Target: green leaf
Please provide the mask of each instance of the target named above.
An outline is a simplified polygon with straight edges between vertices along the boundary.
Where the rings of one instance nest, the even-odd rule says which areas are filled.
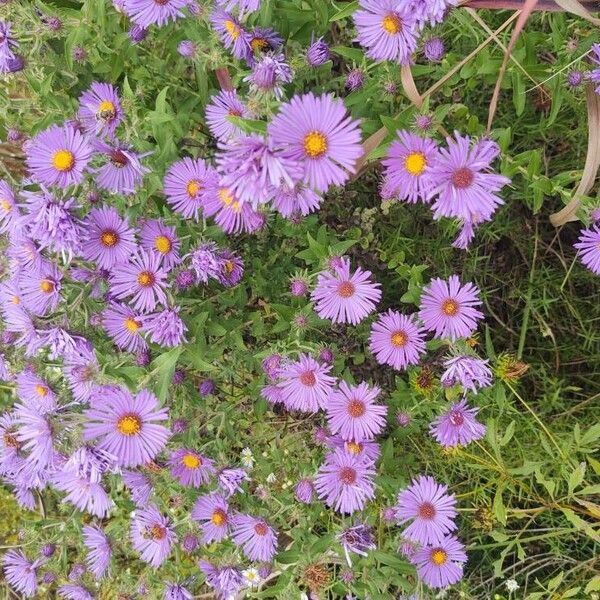
[[[584,591],[586,594],[590,594],[592,592],[596,591],[600,591],[600,575],[595,575],[587,584]]]
[[[569,477],[568,482],[568,494],[572,495],[575,488],[579,487],[583,481],[585,474],[587,466],[585,462],[582,462],[573,470]]]
[[[264,121],[250,119],[246,119],[233,115],[229,115],[225,118],[238,127],[246,133],[254,133],[267,134],[267,123]]]
[[[163,403],[166,399],[174,371],[178,360],[184,348],[179,346],[157,356],[151,364],[153,370],[156,374],[156,381],[154,390],[159,400]]]
[[[353,0],[345,5],[345,7],[335,14],[330,18],[330,22],[334,22],[351,16],[354,12],[358,10],[359,6],[358,0]]]
[[[502,525],[506,525],[507,521],[507,515],[505,506],[503,501],[502,494],[505,486],[500,486],[497,490],[494,498],[493,505],[493,510],[494,514],[497,519]]]

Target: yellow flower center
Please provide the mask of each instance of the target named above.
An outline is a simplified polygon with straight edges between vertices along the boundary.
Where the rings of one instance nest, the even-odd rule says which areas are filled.
[[[73,168],[75,160],[74,154],[70,150],[63,149],[55,152],[52,159],[52,163],[55,169],[62,172],[69,171]]]
[[[433,550],[431,554],[431,560],[436,566],[440,566],[444,565],[447,561],[448,555],[443,549],[439,548]]]
[[[448,299],[443,302],[442,307],[442,311],[445,315],[450,316],[454,316],[458,313],[459,307],[458,303],[452,299]]]
[[[48,388],[42,385],[39,384],[35,386],[35,390],[37,394],[41,397],[45,397],[48,393]]]
[[[393,346],[398,347],[402,347],[406,345],[408,341],[408,337],[404,331],[397,331],[392,334],[391,338],[391,342]]]
[[[150,532],[151,537],[155,540],[159,541],[165,538],[167,534],[167,532],[166,528],[158,524],[156,524],[151,527]]]
[[[201,458],[194,454],[188,453],[182,457],[181,461],[184,466],[189,469],[195,469],[199,468],[202,464]]]
[[[323,155],[327,150],[328,146],[327,139],[323,133],[315,130],[307,134],[304,139],[304,149],[307,156],[311,158],[317,158]]]
[[[101,233],[100,240],[103,245],[107,247],[112,247],[116,245],[119,239],[117,233],[111,230],[106,230]]]
[[[253,51],[257,52],[258,51],[263,51],[267,49],[269,45],[268,44],[268,43],[265,39],[261,38],[254,38],[251,42],[251,46],[253,50]]]
[[[155,240],[154,244],[156,249],[163,254],[167,254],[171,249],[171,241],[165,236],[158,236]]]
[[[50,280],[46,279],[40,282],[40,290],[45,293],[51,293],[54,291],[55,287],[54,282]]]
[[[227,521],[227,517],[226,513],[222,510],[220,509],[216,509],[213,513],[212,517],[211,518],[212,523],[217,526],[223,526]]]
[[[19,296],[15,295],[13,295],[11,301],[13,305],[19,305],[21,301]]]
[[[137,278],[138,284],[144,287],[151,287],[155,283],[155,279],[154,274],[148,271],[144,271],[139,274]]]
[[[423,153],[418,152],[414,152],[409,154],[405,159],[404,163],[406,171],[413,176],[417,176],[422,174],[425,169],[427,165],[426,159]]]
[[[111,102],[106,100],[101,102],[98,108],[97,115],[100,118],[104,120],[111,120],[115,118],[116,114],[116,109],[115,105]]]
[[[225,271],[228,275],[232,273],[234,269],[234,264],[232,260],[226,260],[224,266]]]
[[[232,195],[227,188],[219,188],[218,192],[218,196],[221,202],[226,206],[230,206],[234,201],[233,193]]]
[[[132,318],[127,318],[124,322],[126,329],[131,332],[137,332],[140,327],[140,324]]]
[[[120,418],[117,423],[117,428],[120,433],[126,436],[131,436],[136,435],[140,433],[142,424],[140,418],[136,415],[132,414],[128,414]]]
[[[224,26],[231,37],[234,41],[238,38],[240,34],[240,30],[236,23],[230,20],[226,20],[224,23]]]
[[[197,195],[201,188],[200,182],[198,180],[192,179],[194,180],[189,181],[186,187],[186,191],[189,197],[192,198],[196,198]]]
[[[402,23],[399,17],[393,13],[385,16],[382,21],[382,27],[388,34],[393,35],[397,34],[401,31],[402,27]]]
[[[354,442],[347,442],[346,445],[346,450],[350,453],[356,456],[360,454],[362,450],[360,445],[358,443]]]
[[[6,213],[10,212],[12,210],[12,206],[10,202],[6,199],[4,198],[0,200],[0,205]]]

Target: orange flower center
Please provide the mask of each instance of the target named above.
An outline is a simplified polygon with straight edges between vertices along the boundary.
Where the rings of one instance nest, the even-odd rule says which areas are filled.
[[[35,390],[37,394],[41,397],[45,397],[48,393],[48,388],[40,384],[39,384],[35,386]]]
[[[167,532],[166,528],[158,524],[156,524],[151,527],[150,532],[151,537],[155,540],[159,541],[165,538],[167,534]]]
[[[440,548],[438,548],[431,551],[431,559],[433,563],[437,566],[443,566],[447,561],[448,556],[447,552]]]
[[[230,20],[225,20],[224,25],[224,26],[231,37],[234,41],[238,38],[240,34],[240,30],[237,24]]]
[[[16,438],[14,434],[8,432],[4,432],[3,439],[4,443],[7,447],[11,447],[18,448],[19,446],[18,440]]]
[[[268,42],[265,39],[261,38],[254,38],[251,42],[251,46],[253,50],[253,51],[257,52],[258,51],[262,51],[266,50],[269,46]]]
[[[365,403],[359,400],[355,399],[350,401],[347,407],[347,412],[351,417],[356,418],[363,416],[366,411]]]
[[[356,442],[347,442],[346,445],[346,449],[350,454],[355,455],[355,456],[360,454],[362,450],[362,448],[360,444]]]
[[[302,373],[300,375],[299,379],[302,384],[306,386],[310,386],[310,387],[314,386],[316,382],[316,378],[314,372],[309,370]]]
[[[315,130],[307,134],[304,138],[304,149],[307,156],[311,158],[318,158],[325,154],[328,148],[328,144],[327,139],[324,134]]]
[[[201,188],[200,182],[198,180],[194,179],[190,181],[189,181],[186,187],[186,191],[189,197],[194,199],[197,195]]]
[[[132,318],[127,318],[124,322],[126,329],[131,332],[137,332],[140,327],[140,324]]]
[[[155,282],[155,278],[154,274],[148,271],[143,271],[138,275],[137,280],[138,284],[143,287],[151,287]]]
[[[338,295],[343,298],[348,298],[352,296],[355,292],[355,287],[350,281],[345,281],[339,284],[338,291]]]
[[[53,281],[48,279],[45,279],[40,282],[40,290],[45,293],[50,293],[54,292],[55,288],[55,285]]]
[[[417,176],[421,175],[424,171],[427,165],[426,159],[423,153],[418,152],[414,152],[407,155],[405,159],[404,164],[406,170],[409,174],[413,176]]]
[[[118,420],[117,424],[117,428],[120,433],[126,436],[131,436],[138,435],[141,430],[141,420],[138,415],[132,414],[128,414],[123,416]]]
[[[222,526],[227,523],[227,514],[221,509],[215,509],[211,518],[212,523],[217,526]]]
[[[430,520],[434,518],[436,513],[434,506],[429,502],[423,502],[419,507],[419,516],[424,519]]]
[[[112,247],[116,245],[119,240],[119,236],[115,231],[111,230],[106,230],[101,233],[100,239],[101,243],[106,247]]]
[[[260,537],[267,535],[268,531],[268,527],[263,523],[257,523],[254,527],[254,529],[257,535],[262,536]]]
[[[12,209],[12,205],[7,199],[3,198],[1,199],[0,200],[0,205],[6,213],[10,212]]]
[[[392,334],[391,338],[391,342],[393,346],[398,347],[403,347],[407,344],[408,340],[407,334],[403,331],[397,331]]]
[[[101,102],[98,108],[97,113],[97,117],[105,121],[109,121],[114,119],[116,115],[116,108],[114,104],[110,101],[105,100]]]
[[[459,307],[458,303],[452,299],[448,299],[443,302],[442,307],[442,311],[445,315],[450,316],[454,316],[458,313]]]
[[[342,483],[348,485],[352,485],[356,481],[357,477],[356,470],[350,467],[343,467],[339,473],[339,478]]]
[[[459,189],[465,189],[471,186],[474,180],[474,174],[472,170],[466,167],[463,167],[458,169],[452,174],[451,181],[454,186]]]

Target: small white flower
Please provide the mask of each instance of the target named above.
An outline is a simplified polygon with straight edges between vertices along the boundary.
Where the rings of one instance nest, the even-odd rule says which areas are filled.
[[[257,587],[261,582],[261,578],[257,569],[255,568],[249,568],[241,572],[248,586],[253,587]]]
[[[447,595],[447,591],[444,589],[443,589],[435,596],[436,600],[443,600]]]
[[[249,447],[247,447],[242,450],[241,455],[241,461],[244,467],[248,469],[252,469],[256,461],[252,452]]]
[[[272,484],[276,482],[277,480],[277,478],[275,474],[273,473],[271,473],[267,476],[266,481],[267,483]]]
[[[517,591],[520,587],[516,580],[512,579],[509,579],[505,581],[505,585],[508,592],[513,592]]]

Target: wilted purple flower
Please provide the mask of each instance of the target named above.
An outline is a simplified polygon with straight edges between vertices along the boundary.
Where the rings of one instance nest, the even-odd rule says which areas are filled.
[[[443,58],[445,54],[445,48],[444,43],[442,39],[438,37],[433,37],[426,40],[423,46],[423,51],[425,58],[431,62],[435,63],[440,62]]]
[[[171,379],[171,383],[174,385],[178,385],[182,384],[185,380],[186,378],[186,374],[185,370],[180,368],[176,368],[174,371]]]
[[[227,118],[230,116],[249,118],[251,115],[245,104],[239,99],[235,90],[229,91],[224,90],[213,96],[206,108],[206,122],[212,134],[218,139],[225,142],[241,134],[241,129]]]
[[[196,275],[192,269],[185,269],[176,273],[175,283],[178,290],[182,291],[187,289],[193,286],[196,282]]]
[[[318,191],[326,191],[330,184],[343,185],[348,179],[350,174],[355,172],[355,163],[363,154],[359,122],[347,116],[347,110],[342,100],[336,99],[331,95],[316,96],[309,92],[308,94],[294,96],[290,101],[281,105],[278,113],[272,120],[267,128],[274,147],[282,150],[287,158],[303,163],[305,170],[305,182]]]
[[[13,50],[19,46],[18,42],[14,38],[11,32],[12,22],[0,21],[0,74],[11,72],[10,65],[11,63],[16,57]]]
[[[240,13],[243,14],[253,12],[259,10],[261,2],[261,0],[217,0],[217,4],[226,10],[232,10],[235,8],[239,9]]]
[[[141,250],[131,257],[128,263],[122,263],[114,265],[110,280],[110,292],[117,299],[130,298],[133,308],[142,311],[152,311],[159,302],[166,306],[167,301],[165,290],[168,284],[166,282],[167,273],[160,265],[161,259],[156,255]]]
[[[97,526],[84,525],[83,530],[83,536],[84,544],[87,549],[87,561],[90,572],[94,574],[95,578],[98,580],[102,579],[105,575],[109,565],[112,553],[111,542],[102,529]]]
[[[578,242],[574,244],[574,248],[578,249],[581,262],[596,275],[600,275],[600,226],[594,223],[590,228],[581,230]]]
[[[179,434],[183,433],[187,430],[188,426],[188,423],[186,419],[182,418],[179,418],[174,420],[171,427],[171,431],[175,434]]]
[[[457,528],[454,520],[457,514],[455,509],[456,497],[447,493],[448,487],[437,483],[432,477],[420,475],[417,479],[413,480],[410,485],[399,493],[396,514],[401,525],[412,519],[412,523],[404,530],[403,536],[410,540],[423,545],[439,543],[445,535],[453,531]]]
[[[57,577],[56,573],[52,571],[48,571],[43,574],[43,575],[41,580],[43,584],[48,585],[52,584],[56,581]]]
[[[475,418],[480,408],[469,408],[466,399],[463,398],[460,402],[453,404],[449,410],[434,421],[431,425],[430,430],[433,437],[445,448],[452,448],[460,445],[465,446],[471,442],[482,438],[486,432],[486,426],[478,422]]]
[[[463,544],[454,536],[447,536],[432,546],[426,546],[416,551],[411,560],[417,566],[417,574],[426,585],[433,588],[444,588],[461,580],[463,576],[463,565],[467,559]]]
[[[63,372],[71,390],[75,400],[81,402],[87,402],[100,369],[93,346],[87,342],[79,345],[77,351],[64,357],[63,364]]]
[[[590,59],[597,67],[591,71],[586,74],[586,79],[598,85],[595,90],[596,94],[600,94],[600,43],[596,43],[592,45],[589,56]]]
[[[442,22],[448,10],[457,5],[458,0],[411,0],[410,7],[416,20],[421,28],[428,22],[432,26]]]
[[[77,116],[87,133],[96,135],[103,134],[112,137],[123,118],[123,113],[117,92],[113,86],[107,83],[93,82],[88,90],[87,90],[80,96],[79,101],[80,106]]]
[[[573,88],[577,88],[582,84],[584,80],[584,76],[583,72],[577,70],[573,70],[568,73],[567,78],[567,83],[568,87]]]
[[[295,496],[298,501],[303,503],[308,504],[312,503],[315,490],[312,480],[306,478],[300,480],[295,487]]]
[[[326,63],[330,58],[331,53],[328,44],[324,41],[322,37],[315,41],[313,33],[311,44],[307,50],[306,57],[308,64],[314,67],[320,66]]]
[[[7,581],[16,591],[22,593],[25,597],[30,598],[35,596],[37,591],[37,576],[36,571],[43,562],[42,560],[32,561],[28,560],[22,550],[16,550],[10,549],[3,555],[2,562],[4,569],[4,574]]]
[[[166,583],[165,591],[164,593],[163,600],[193,600],[194,597],[191,592],[182,585],[178,584],[170,583]]]
[[[359,10],[353,13],[353,19],[358,32],[357,40],[361,46],[367,49],[366,55],[376,61],[392,60],[405,64],[409,63],[411,55],[416,48],[417,38],[415,16],[409,3],[400,3],[395,0],[359,0]]]
[[[142,27],[146,28],[154,24],[160,27],[166,25],[170,20],[174,21],[178,18],[186,16],[181,9],[185,8],[189,0],[123,0],[122,5],[123,10],[133,22]]]
[[[185,534],[181,541],[181,545],[183,550],[188,554],[192,553],[199,547],[200,541],[197,535],[190,533]]]
[[[50,186],[54,185],[65,188],[73,184],[80,184],[84,177],[84,173],[92,156],[93,150],[88,141],[80,132],[68,125],[62,126],[53,125],[35,136],[27,145],[26,152],[26,163],[32,177],[38,182]]]
[[[350,274],[350,262],[349,258],[342,258],[340,267],[333,273],[326,271],[321,272],[318,276],[317,285],[311,296],[315,310],[321,318],[328,319],[335,323],[349,323],[356,325],[372,312],[381,298],[380,284],[370,280],[372,273],[358,267],[354,273]]]
[[[233,517],[232,528],[232,538],[236,545],[241,546],[245,556],[252,561],[271,561],[275,555],[277,548],[277,533],[264,519],[255,517],[248,515],[238,513]]]
[[[411,418],[410,414],[404,411],[398,411],[396,415],[396,420],[397,424],[401,427],[406,427],[410,424],[411,420]]]
[[[226,600],[237,595],[240,590],[246,585],[239,568],[231,566],[217,567],[204,560],[199,560],[198,565],[205,575],[207,585],[211,587],[214,591],[218,600]]]
[[[483,313],[474,308],[483,304],[479,298],[479,289],[472,283],[461,285],[458,275],[451,275],[448,281],[437,278],[432,280],[424,290],[421,299],[419,316],[427,330],[434,332],[435,337],[455,339],[462,337],[468,337],[477,329],[477,321],[484,317]]]
[[[287,63],[284,54],[277,52],[272,52],[263,56],[259,61],[254,63],[251,74],[243,79],[250,83],[250,89],[255,93],[261,93],[272,92],[276,99],[280,99],[283,95],[283,84],[289,83],[293,80],[294,74],[293,70]]]
[[[387,313],[383,313],[372,325],[370,339],[369,348],[375,356],[378,363],[390,365],[397,370],[403,370],[409,365],[418,363],[421,357],[425,352],[425,331],[416,321],[414,315],[404,315],[390,309]]]
[[[184,486],[198,487],[209,482],[211,478],[216,472],[214,465],[214,461],[191,449],[181,448],[171,453],[168,462],[170,469],[171,476],[178,480]]]
[[[237,492],[242,491],[241,484],[243,481],[250,480],[245,470],[240,468],[227,468],[219,471],[217,475],[217,481],[219,489],[224,492],[227,498],[229,498]]]
[[[42,556],[46,558],[49,558],[53,556],[56,550],[56,545],[51,543],[47,543],[42,547],[41,552]]]
[[[128,31],[128,35],[131,41],[136,44],[142,41],[146,38],[147,34],[147,29],[136,24],[133,24]]]
[[[60,597],[69,600],[95,600],[93,595],[84,587],[80,585],[74,584],[66,584],[59,587],[57,591]]]
[[[148,503],[153,490],[153,488],[150,481],[144,474],[133,471],[123,470],[122,474],[123,482],[130,490],[133,502],[135,503],[137,507],[144,508]]]
[[[173,545],[177,540],[171,521],[160,513],[155,505],[149,505],[146,509],[137,510],[131,524],[130,532],[132,544],[135,550],[141,553],[140,558],[156,569],[165,561],[169,554]]]
[[[459,384],[465,389],[477,394],[477,389],[490,386],[492,382],[492,373],[488,366],[489,361],[480,359],[476,357],[463,355],[448,358],[444,363],[445,370],[440,379],[443,385],[450,387]]]
[[[250,44],[249,35],[242,27],[239,21],[229,13],[220,8],[216,8],[211,15],[211,22],[213,27],[218,34],[226,49],[230,49],[235,58],[250,61],[253,53]]]
[[[244,264],[241,258],[233,253],[232,251],[225,249],[218,253],[219,268],[217,274],[217,278],[221,284],[227,287],[232,287],[238,284],[242,278],[244,271]]]
[[[343,548],[348,565],[352,567],[352,562],[350,557],[350,553],[354,553],[364,557],[368,555],[368,551],[376,548],[374,540],[373,528],[365,523],[357,523],[338,534],[336,538]]]
[[[178,346],[186,342],[185,333],[188,329],[186,325],[179,315],[180,310],[180,306],[175,306],[142,317],[142,324],[143,332],[147,333],[151,342],[158,344],[164,347],[173,347]]]
[[[119,194],[133,194],[142,182],[144,175],[151,170],[143,166],[140,159],[144,158],[149,153],[139,154],[130,145],[113,138],[110,143],[95,139],[93,143],[96,150],[108,159],[104,165],[95,170],[96,176],[96,182],[99,188]]]
[[[157,409],[158,399],[148,390],[142,390],[134,397],[124,388],[115,388],[113,392],[84,413],[87,420],[84,426],[84,436],[86,440],[99,439],[98,447],[116,456],[120,466],[135,466],[149,462],[162,450],[171,434],[167,428],[157,423],[168,419],[168,412],[166,408]]]
[[[215,382],[211,379],[205,379],[200,383],[198,390],[201,396],[205,397],[211,395],[215,392],[216,387]]]
[[[70,581],[78,581],[86,572],[86,566],[81,563],[75,563],[69,572],[68,577]]]
[[[222,495],[216,492],[210,494],[199,496],[192,509],[191,515],[192,519],[201,523],[202,534],[202,543],[207,544],[221,541],[226,538],[229,534],[231,523],[230,524],[229,506],[227,501]]]
[[[84,63],[87,58],[88,54],[85,48],[84,48],[80,46],[77,46],[73,48],[72,54],[73,60],[78,63]]]
[[[177,50],[180,55],[186,58],[194,58],[198,52],[198,48],[197,44],[190,40],[184,40],[178,44]]]
[[[346,77],[345,86],[350,92],[355,91],[359,89],[363,86],[365,78],[365,74],[361,69],[355,68],[350,71]]]
[[[284,217],[288,219],[294,219],[300,215],[305,216],[319,209],[322,199],[320,195],[302,183],[297,183],[291,187],[285,185],[281,186],[274,191],[273,204],[273,208],[279,212]]]

